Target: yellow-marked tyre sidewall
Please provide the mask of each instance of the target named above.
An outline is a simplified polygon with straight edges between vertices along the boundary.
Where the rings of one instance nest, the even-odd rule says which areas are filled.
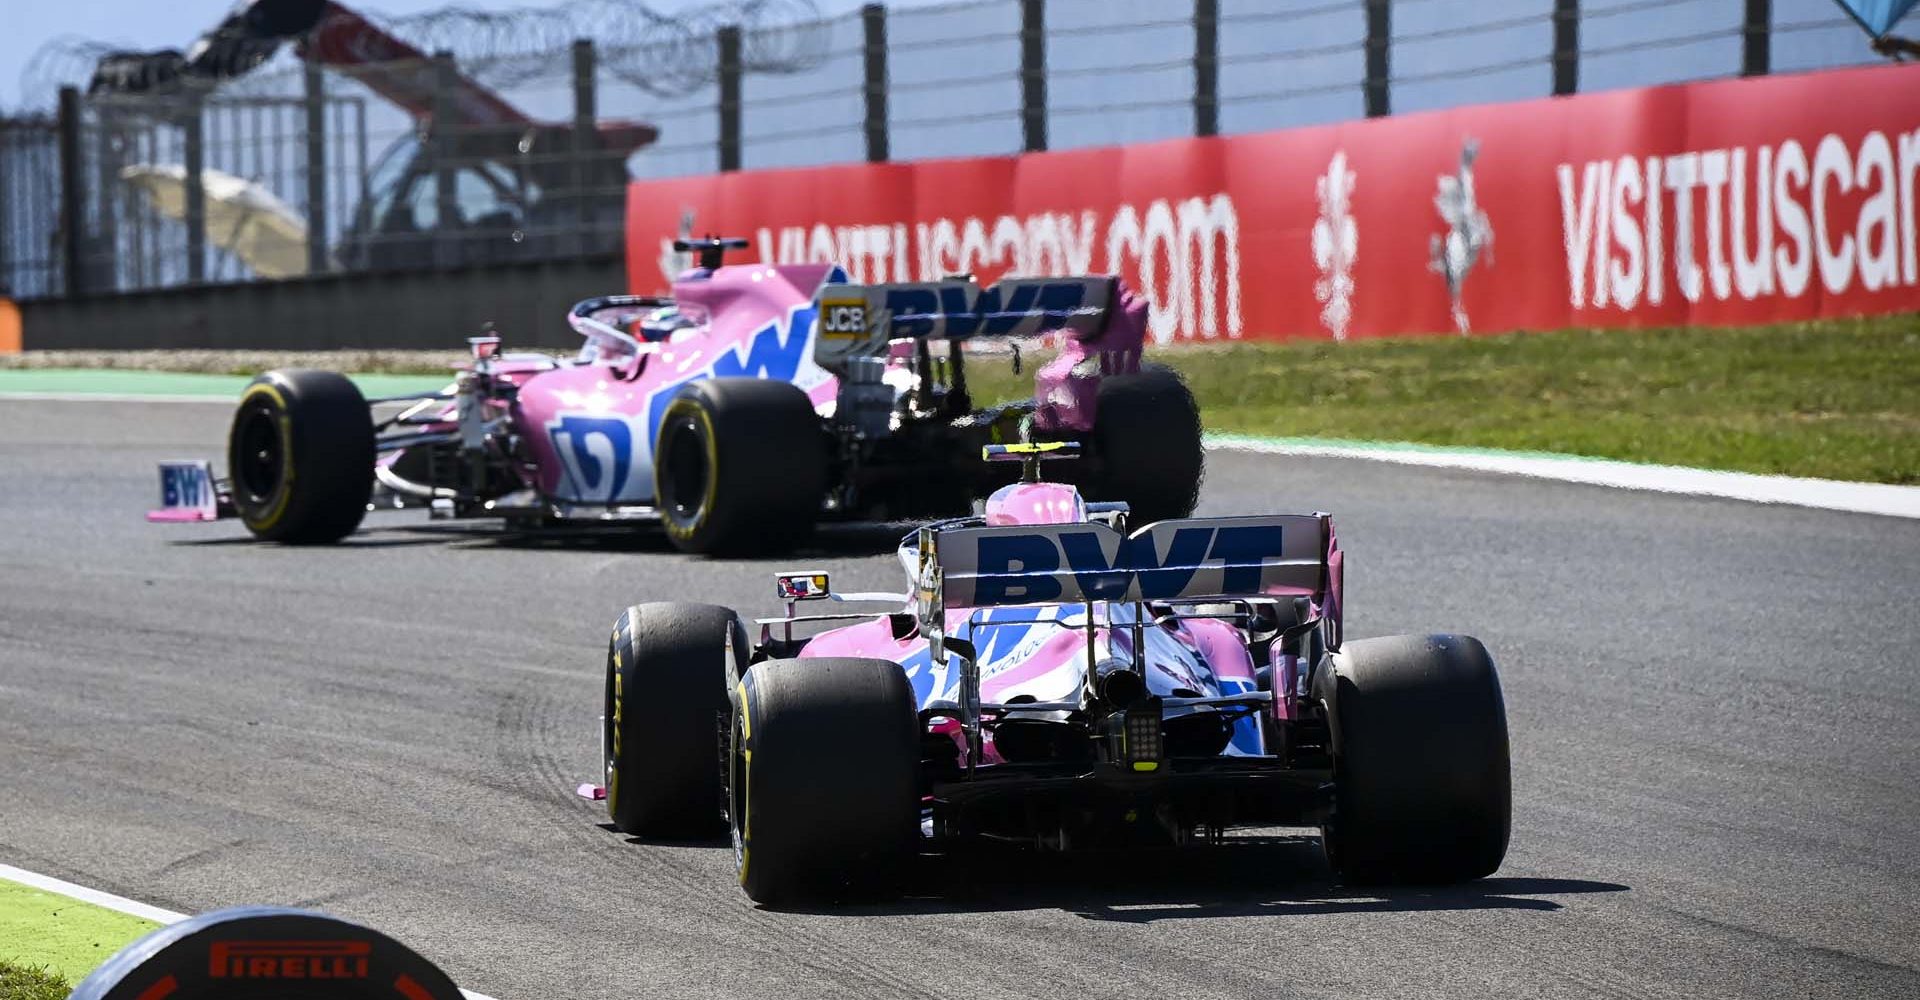
[[[251,505],[243,503],[237,505],[244,525],[252,532],[262,535],[271,532],[285,515],[292,495],[297,468],[292,426],[287,400],[278,386],[270,382],[258,382],[250,385],[243,393],[236,412],[244,412],[254,405],[257,397],[265,397],[271,404],[281,440],[283,467],[275,492],[268,498],[265,513],[256,516]]]
[[[623,751],[621,728],[623,712],[626,667],[632,656],[628,647],[632,609],[627,609],[617,622],[610,638],[607,657],[606,718],[603,723],[603,779],[606,784],[606,801],[609,818],[617,817],[619,806],[619,762]]]
[[[674,540],[685,541],[699,534],[706,528],[714,513],[720,475],[717,439],[711,416],[695,399],[684,396],[671,401],[660,425],[671,433],[680,419],[691,419],[701,437],[707,464],[707,477],[697,517],[684,524],[669,516],[664,519],[665,530]],[[664,504],[665,450],[656,446],[654,473],[655,478],[654,491],[656,502]],[[658,446],[667,444],[664,435]]]
[[[729,791],[729,815],[736,858],[737,882],[745,886],[750,874],[752,817],[751,800],[753,694],[749,676],[736,683],[732,692],[733,710],[732,738],[735,742],[730,760]]]

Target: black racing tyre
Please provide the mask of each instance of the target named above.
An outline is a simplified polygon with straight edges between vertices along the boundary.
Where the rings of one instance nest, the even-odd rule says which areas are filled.
[[[655,496],[670,542],[683,551],[707,554],[743,554],[789,550],[811,532],[826,490],[828,451],[820,420],[804,391],[789,383],[755,378],[731,377],[696,381],[681,388],[667,407],[659,429],[654,456]]]
[[[1130,505],[1129,524],[1136,527],[1160,520],[1190,516],[1197,502],[1204,471],[1200,413],[1190,389],[1175,371],[1161,366],[1145,365],[1138,372],[1105,378],[1099,385],[1095,424],[1088,440],[1087,473],[1080,485],[1090,501],[1123,501]]]
[[[353,531],[364,517],[372,487],[376,446],[371,410],[359,390],[344,374],[315,370],[277,370],[256,377],[243,392],[230,430],[228,455],[232,500],[243,523],[256,537],[295,545],[335,542]]]
[[[738,879],[748,896],[761,904],[778,905],[897,891],[919,841],[919,739],[914,695],[902,668],[889,660],[852,658],[809,658],[755,663],[734,693],[728,791]]]
[[[1494,665],[1484,645],[1470,636],[1445,635],[1381,637],[1348,642],[1333,657],[1332,691],[1320,687],[1332,717],[1335,766],[1335,809],[1322,831],[1329,862],[1340,881],[1349,884],[1460,882],[1490,876],[1503,861],[1509,838],[1511,799],[1508,733],[1502,691]]]
[[[603,727],[604,776],[610,820],[622,831],[641,837],[686,839],[716,836],[724,831],[721,732],[728,712],[727,679],[730,659],[745,654],[746,636],[737,616],[728,608],[694,603],[660,602],[631,606],[616,619],[608,650]]]

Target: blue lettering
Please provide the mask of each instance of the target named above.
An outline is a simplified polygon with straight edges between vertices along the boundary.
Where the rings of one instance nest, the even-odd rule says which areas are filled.
[[[1093,600],[1115,600],[1123,598],[1134,579],[1138,577],[1140,596],[1144,599],[1159,599],[1177,596],[1192,578],[1205,555],[1211,531],[1203,528],[1175,530],[1164,562],[1154,548],[1154,535],[1123,538],[1111,565],[1106,562],[1097,533],[1061,534],[1060,541],[1083,594]]]
[[[809,340],[808,334],[814,322],[813,308],[809,307],[793,313],[788,324],[773,323],[756,332],[749,342],[746,358],[742,359],[737,348],[721,353],[716,359],[709,373],[715,377],[742,376],[771,379],[790,382],[798,372]]]
[[[1283,556],[1282,529],[1279,525],[1262,525],[1220,528],[1215,534],[1206,558],[1225,562],[1222,589],[1228,593],[1255,593],[1260,590],[1263,563],[1266,558]]]
[[[1061,596],[1061,584],[1050,575],[1060,568],[1058,551],[1047,537],[1034,535],[990,536],[979,539],[977,555],[978,575],[975,585],[975,603],[980,606],[1044,602]]]
[[[611,500],[620,498],[630,470],[633,446],[631,429],[624,420],[615,418],[563,415],[553,427],[552,433],[557,451],[571,458],[568,464],[579,498],[587,500]]]
[[[1003,307],[999,301],[999,288],[995,288],[995,307],[992,311],[983,307],[979,310],[985,320],[986,332],[991,335],[1005,335],[1013,332],[1030,311],[1039,292],[1039,286],[1029,284],[1016,286],[1011,297]]]
[[[1044,331],[1064,328],[1070,316],[1083,305],[1085,294],[1085,285],[1075,283],[1070,284],[1049,284],[1043,287],[1039,294],[1038,308],[1044,312],[1040,328]]]
[[[164,467],[162,471],[162,489],[163,493],[162,506],[170,508],[180,506],[180,490],[178,480],[179,469],[172,467]]]
[[[1000,301],[998,288],[982,289],[971,304],[968,300],[971,289],[965,286],[948,286],[940,289],[940,309],[946,320],[946,336],[952,339],[963,339],[973,336],[981,324],[984,314],[998,310]]]
[[[896,289],[888,289],[885,301],[885,307],[893,319],[892,337],[920,338],[930,336],[935,328],[935,319],[941,311],[941,302],[932,289]]]
[[[181,479],[179,492],[182,505],[198,507],[201,503],[201,493],[202,479],[201,470],[194,468],[178,469]]]

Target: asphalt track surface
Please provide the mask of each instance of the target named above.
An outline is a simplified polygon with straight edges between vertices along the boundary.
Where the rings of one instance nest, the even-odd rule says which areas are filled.
[[[1920,522],[1338,460],[1211,455],[1206,512],[1331,509],[1347,552],[1350,635],[1450,629],[1480,635],[1501,663],[1514,739],[1515,823],[1507,864],[1493,879],[1456,889],[1355,892],[1331,884],[1313,839],[1281,832],[1208,853],[1109,857],[1052,865],[1012,859],[923,872],[914,895],[894,903],[803,914],[756,909],[730,882],[731,852],[716,844],[637,844],[603,827],[604,812],[572,795],[599,767],[596,730],[606,629],[628,602],[694,597],[767,613],[772,563],[691,561],[650,540],[525,544],[394,514],[339,548],[303,551],[252,544],[237,525],[146,526],[158,459],[219,454],[228,410],[212,404],[0,403],[0,860],[177,910],[262,901],[316,907],[381,926],[440,962],[462,985],[508,1000],[540,998],[949,996],[1068,997],[1920,997]],[[840,587],[897,587],[885,534],[841,531],[797,561],[830,569]]]

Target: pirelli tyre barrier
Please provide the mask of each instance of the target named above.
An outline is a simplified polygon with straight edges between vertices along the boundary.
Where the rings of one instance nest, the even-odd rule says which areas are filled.
[[[318,913],[274,907],[242,907],[211,912],[156,930],[125,948],[78,985],[70,1000],[339,1000],[369,998],[404,1000],[461,1000],[461,994],[447,976],[410,949],[375,930]]]

